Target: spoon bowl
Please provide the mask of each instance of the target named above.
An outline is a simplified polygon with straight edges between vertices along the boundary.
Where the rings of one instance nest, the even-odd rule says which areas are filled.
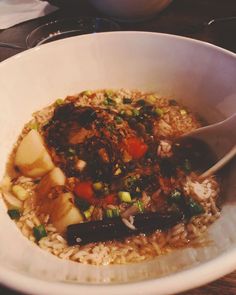
[[[217,162],[210,168],[201,175],[201,178],[204,178],[215,173],[220,169],[233,158],[236,154],[236,132],[235,128],[236,124],[236,114],[233,115],[226,119],[220,122],[207,126],[198,129],[184,135],[183,138],[194,138],[202,141],[206,143],[210,148],[217,158]]]

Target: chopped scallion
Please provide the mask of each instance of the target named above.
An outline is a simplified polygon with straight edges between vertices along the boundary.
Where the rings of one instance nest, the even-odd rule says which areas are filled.
[[[19,210],[20,209],[11,209],[7,211],[7,212],[11,219],[18,220],[20,218],[21,214]]]
[[[84,211],[83,213],[86,219],[89,219],[91,216],[94,210],[94,206],[92,205],[91,205],[88,210]]]
[[[203,214],[205,212],[203,207],[201,205],[191,198],[190,197],[188,204],[189,209],[191,217],[192,216],[199,215],[199,214]]]
[[[107,209],[106,211],[106,215],[108,218],[112,218],[113,216],[113,214],[112,209]]]
[[[135,109],[132,110],[134,111],[132,111],[134,116],[139,116],[140,112],[139,114],[139,110]]]
[[[116,123],[120,124],[121,122],[122,124],[123,120],[120,116],[116,116],[115,119]]]
[[[116,104],[116,102],[112,99],[108,97],[104,100],[104,105],[109,106],[115,106]]]
[[[183,202],[183,196],[181,192],[178,190],[176,189],[172,191],[168,199],[168,203],[171,204],[179,204]]]
[[[123,103],[126,104],[131,104],[132,103],[132,99],[128,98],[123,98]]]
[[[164,112],[163,111],[162,109],[158,108],[156,108],[155,110],[156,116],[157,114],[160,118],[162,116]]]
[[[31,129],[38,130],[39,127],[37,122],[36,121],[32,123],[30,127]]]
[[[106,216],[109,218],[118,217],[120,215],[119,210],[120,209],[117,208],[113,209],[106,209]]]
[[[84,95],[89,96],[92,94],[92,91],[88,90],[84,91],[80,94]]]
[[[135,203],[141,213],[145,212],[144,211],[144,206],[142,201],[139,200]]]
[[[120,214],[119,209],[117,208],[113,209],[112,208],[113,213],[113,217],[118,217]]]
[[[38,241],[44,237],[48,236],[47,235],[46,229],[45,229],[44,225],[40,224],[42,225],[37,226],[33,228],[33,232],[34,236],[36,239]]]
[[[63,104],[64,102],[64,100],[60,98],[56,100],[56,105],[58,106]]]
[[[76,152],[73,148],[69,148],[68,150],[69,154],[74,155],[76,154]]]

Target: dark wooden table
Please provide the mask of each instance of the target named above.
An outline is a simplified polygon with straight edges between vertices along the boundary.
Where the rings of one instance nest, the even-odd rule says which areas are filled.
[[[121,30],[136,30],[158,32],[181,35],[212,43],[236,53],[236,20],[232,21],[219,22],[209,27],[204,27],[202,24],[214,18],[218,18],[236,16],[236,0],[174,0],[172,4],[164,11],[151,20],[138,23],[120,23]],[[5,42],[12,43],[24,46],[26,36],[35,28],[40,25],[52,20],[68,17],[91,16],[103,16],[94,9],[84,0],[78,0],[77,9],[65,7],[50,15],[45,17],[20,24],[6,30],[0,31],[0,42]],[[182,295],[236,295],[236,271],[230,274],[225,277],[207,285],[181,294]],[[0,61],[7,59],[18,52],[12,49],[0,48]],[[19,295],[19,293],[7,289],[2,286],[0,289],[0,295]]]

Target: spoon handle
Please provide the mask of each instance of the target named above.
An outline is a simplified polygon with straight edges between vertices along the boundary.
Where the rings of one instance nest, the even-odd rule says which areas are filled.
[[[236,154],[236,145],[234,145],[234,147],[222,158],[214,165],[206,171],[201,175],[200,174],[200,179],[202,180],[214,174],[218,171],[233,158]]]
[[[201,138],[199,139],[206,138],[206,139],[210,136],[214,135],[220,136],[224,136],[231,137],[233,132],[235,131],[236,119],[236,113],[226,119],[220,122],[214,124],[199,128],[195,130],[184,135],[183,136],[183,137],[187,136],[190,137]]]
[[[21,50],[25,50],[26,48],[25,47],[14,44],[7,43],[1,42],[0,43],[0,47],[8,48],[12,49]]]

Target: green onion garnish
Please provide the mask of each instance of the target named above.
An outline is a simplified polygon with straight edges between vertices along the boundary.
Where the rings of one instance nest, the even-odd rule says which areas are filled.
[[[112,209],[107,209],[106,211],[106,215],[108,218],[112,218],[113,216],[113,214]]]
[[[203,207],[201,205],[191,198],[189,198],[188,206],[189,208],[190,214],[191,216],[195,216],[201,214],[203,214],[205,212]]]
[[[140,112],[139,114],[139,110],[135,109],[134,108],[132,112],[134,116],[139,116]]]
[[[139,200],[135,203],[138,208],[141,214],[142,213],[144,212],[144,206],[142,201]]]
[[[109,218],[118,217],[120,214],[119,209],[117,208],[113,209],[106,209],[106,216]]]
[[[163,114],[163,110],[159,108],[156,108],[155,110],[156,116],[157,114],[160,118]]]
[[[132,99],[128,98],[123,98],[123,104],[131,104],[132,103]]]
[[[58,106],[63,104],[64,102],[64,100],[60,98],[56,100],[56,105]]]
[[[120,116],[116,116],[115,119],[116,123],[120,124],[121,122],[122,124],[123,120]]]
[[[116,102],[112,99],[108,97],[104,100],[103,104],[104,102],[104,105],[109,106],[115,106],[116,104]]]
[[[20,209],[9,209],[7,212],[11,219],[18,220],[20,218],[21,214],[19,210]]]
[[[83,213],[86,219],[89,219],[91,216],[93,212],[95,207],[92,205],[91,205],[88,210],[84,211]]]
[[[33,228],[33,230],[34,237],[35,237],[37,241],[38,241],[44,237],[48,236],[47,235],[46,229],[45,229],[44,225],[40,225]]]
[[[76,152],[73,148],[69,148],[68,151],[70,155],[75,155],[76,153]]]
[[[118,208],[114,208],[116,209],[112,209],[113,213],[113,217],[118,217],[120,214],[120,212]]]
[[[182,194],[179,190],[176,189],[172,191],[167,201],[170,204],[179,204],[183,202],[184,200],[184,198]]]
[[[35,122],[31,124],[30,128],[36,130],[38,130],[39,127],[37,122],[35,120]]]

